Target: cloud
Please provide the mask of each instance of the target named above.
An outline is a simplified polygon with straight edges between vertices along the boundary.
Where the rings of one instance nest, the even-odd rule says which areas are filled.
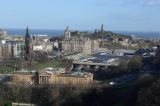
[[[125,0],[125,3],[124,1],[123,6],[137,5],[143,6],[150,7],[160,6],[160,0]]]
[[[98,7],[102,7],[107,5],[109,2],[109,0],[90,0],[92,4],[93,5]]]
[[[160,6],[160,0],[143,0],[144,5],[149,6]]]
[[[127,7],[131,5],[137,5],[149,7],[160,6],[160,0],[123,0],[116,2],[115,2],[111,0],[92,0],[92,2],[94,5],[95,6],[102,6],[117,5],[118,4],[122,6],[127,6]],[[91,3],[91,0],[87,0],[90,1]]]

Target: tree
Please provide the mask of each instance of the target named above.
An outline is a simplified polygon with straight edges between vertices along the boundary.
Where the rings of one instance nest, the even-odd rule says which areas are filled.
[[[138,80],[137,81],[140,87],[143,87],[150,86],[150,84],[152,84],[154,80],[155,80],[153,76],[147,73],[142,75],[138,78]]]
[[[125,73],[128,72],[128,61],[122,60],[121,60],[118,68],[120,69],[118,70]]]
[[[3,99],[4,96],[4,92],[3,85],[4,84],[0,83],[0,106],[3,105],[4,101],[4,97]]]
[[[141,89],[139,92],[138,97],[138,101],[137,99],[138,106],[160,106],[160,91],[159,93],[160,89],[160,81],[157,81],[155,82],[146,88],[146,87]]]
[[[51,87],[41,87],[43,88],[40,87],[38,88],[33,88],[32,91],[31,102],[39,105],[40,106],[52,106],[54,103],[53,98],[52,91]]]
[[[135,57],[130,58],[128,65],[128,66],[130,70],[131,71],[135,71],[140,70],[140,69],[143,65],[143,61],[142,57],[138,56],[133,56]]]
[[[73,60],[66,59],[64,60],[63,61],[64,66],[67,71],[70,70],[71,66],[72,68]]]
[[[39,51],[37,51],[34,53],[35,57],[34,56],[35,60],[41,63],[43,63],[49,61],[48,54],[45,52]]]

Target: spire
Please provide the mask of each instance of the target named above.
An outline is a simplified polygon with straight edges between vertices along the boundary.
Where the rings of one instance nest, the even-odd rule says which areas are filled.
[[[103,41],[103,31],[104,33],[103,27],[103,23],[101,26],[101,44]]]
[[[27,28],[26,32],[29,32],[28,25]]]
[[[65,28],[64,37],[66,38],[70,38],[71,34],[69,30],[69,29],[68,25],[66,29]]]
[[[103,27],[104,27],[102,23],[101,28],[102,33],[103,31]]]
[[[27,26],[25,38],[25,48],[24,48],[26,53],[24,54],[26,54],[25,57],[27,61],[30,57],[30,52],[32,49],[32,41],[30,40],[32,40],[29,33],[29,29],[28,26]]]
[[[29,29],[27,25],[26,33],[26,37],[29,38],[30,38]]]

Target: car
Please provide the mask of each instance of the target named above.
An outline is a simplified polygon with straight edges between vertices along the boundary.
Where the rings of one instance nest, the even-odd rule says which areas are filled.
[[[109,83],[111,86],[115,84],[116,83],[112,81]]]

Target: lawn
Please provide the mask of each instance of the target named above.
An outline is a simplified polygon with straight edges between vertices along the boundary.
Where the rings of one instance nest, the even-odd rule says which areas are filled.
[[[64,67],[64,65],[62,61],[58,60],[54,61],[50,61],[43,63],[35,62],[37,61],[32,62],[31,66],[30,64],[30,69],[34,70],[38,70],[43,69],[49,67],[53,67],[60,68]]]
[[[2,65],[4,66],[2,66],[1,64],[0,69],[0,73],[3,73],[10,72],[14,71],[14,68],[12,67]]]
[[[1,65],[0,68],[0,73],[4,73],[11,72],[13,71],[22,69],[22,67],[25,69],[32,70],[36,70],[37,71],[41,69],[47,68],[48,67],[52,67],[61,68],[65,66],[64,63],[64,61],[60,60],[53,60],[55,61],[40,62],[34,61],[26,63],[28,62],[23,62],[22,64],[22,61],[17,62],[13,63],[11,64],[13,65]]]

